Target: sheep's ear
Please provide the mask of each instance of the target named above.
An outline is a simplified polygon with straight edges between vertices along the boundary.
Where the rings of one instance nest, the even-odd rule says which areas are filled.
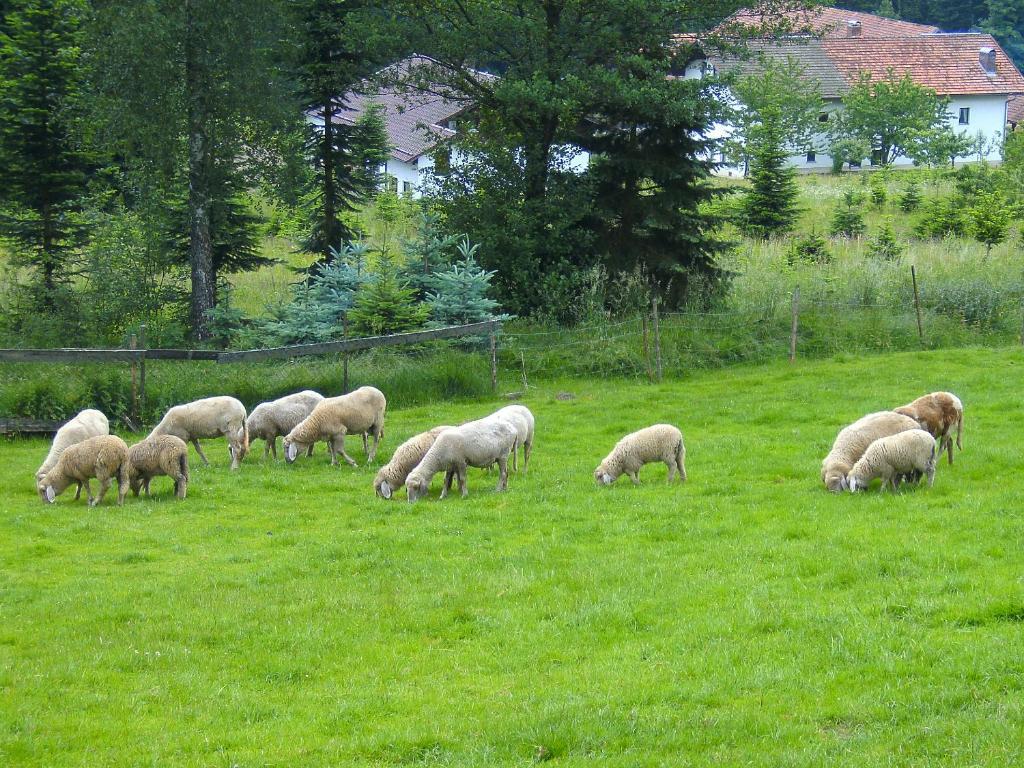
[[[285,448],[285,456],[288,462],[293,462],[297,455],[297,449],[295,443],[289,443]]]
[[[842,480],[843,489],[852,492],[856,492],[857,488],[857,482],[856,478],[852,478],[848,480],[845,476]]]
[[[48,485],[45,490],[45,496],[48,503],[54,503],[56,495],[55,491],[52,485]]]
[[[607,485],[611,484],[613,480],[611,476],[607,473],[604,473],[602,477],[603,482]]]
[[[234,456],[234,448],[233,446],[229,444],[228,447],[229,455],[233,460]]]
[[[381,496],[386,499],[392,499],[392,490],[389,484],[386,481],[381,484],[380,489]]]

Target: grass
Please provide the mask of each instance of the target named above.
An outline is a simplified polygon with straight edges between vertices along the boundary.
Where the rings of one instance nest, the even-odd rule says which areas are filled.
[[[612,379],[545,383],[524,399],[537,415],[537,443],[529,474],[512,477],[508,494],[493,492],[494,477],[472,471],[469,499],[430,500],[413,505],[372,498],[373,467],[331,469],[323,452],[290,467],[261,461],[262,445],[232,474],[222,443],[209,446],[213,467],[194,466],[188,500],[175,502],[167,479],[156,479],[154,499],[89,509],[66,494],[49,508],[38,503],[29,479],[47,449],[40,439],[4,443],[0,480],[5,492],[0,534],[0,763],[19,766],[160,764],[205,766],[596,765],[1011,765],[1024,758],[1024,594],[1019,555],[1024,536],[1019,468],[1021,350],[1006,347],[735,367],[651,386]],[[959,393],[966,406],[965,450],[952,467],[941,465],[934,488],[891,494],[830,495],[819,486],[819,464],[839,427],[861,415],[942,387]],[[689,483],[667,487],[663,465],[643,470],[644,486],[594,487],[591,470],[622,433],[661,420],[678,423],[686,436]],[[383,459],[404,438],[433,424],[476,417],[498,402],[438,403],[390,410]]]

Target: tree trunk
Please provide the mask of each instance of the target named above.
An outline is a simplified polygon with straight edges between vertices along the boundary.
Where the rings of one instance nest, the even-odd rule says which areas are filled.
[[[212,244],[210,225],[211,196],[210,191],[210,175],[212,168],[212,150],[208,129],[207,94],[208,79],[199,60],[201,41],[197,40],[198,35],[191,0],[185,0],[185,82],[188,106],[188,181],[189,257],[191,269],[191,289],[190,322],[194,339],[201,342],[209,337],[208,312],[214,307],[215,297]]]
[[[322,115],[324,123],[321,147],[321,160],[323,168],[323,214],[322,231],[324,240],[322,248],[322,255],[325,265],[330,259],[330,249],[337,235],[336,191],[335,184],[334,128],[333,123],[334,107],[332,98],[328,93],[323,101]]]

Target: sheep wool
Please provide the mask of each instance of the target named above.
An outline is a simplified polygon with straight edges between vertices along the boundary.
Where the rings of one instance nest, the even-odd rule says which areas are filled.
[[[246,425],[246,409],[240,401],[231,396],[218,396],[202,399],[170,408],[161,421],[150,433],[150,437],[166,434],[176,436],[187,443],[191,442],[205,465],[209,463],[198,442],[199,438],[213,438],[223,436],[227,438],[232,461],[231,469],[236,471],[248,451],[249,443]]]
[[[620,440],[594,471],[594,480],[600,484],[609,485],[613,483],[623,474],[628,475],[634,484],[639,484],[638,471],[645,464],[655,462],[664,462],[668,467],[668,481],[671,482],[677,472],[681,483],[687,479],[685,467],[685,448],[681,431],[675,426],[667,424],[656,424],[627,435]]]
[[[101,411],[93,409],[85,409],[58,429],[49,452],[44,461],[37,471],[35,477],[37,484],[49,470],[55,466],[64,450],[70,446],[92,437],[109,434],[109,423],[107,418]]]
[[[919,473],[927,478],[929,487],[933,484],[936,466],[936,441],[926,430],[913,429],[874,440],[847,475],[847,484],[850,492],[866,489],[873,479],[882,478],[882,492],[890,485],[894,492],[898,489],[902,477]]]
[[[174,480],[175,495],[183,500],[186,496],[189,477],[187,444],[179,438],[172,435],[150,436],[128,449],[129,473],[129,485],[134,495],[138,498],[140,489],[150,496],[150,482],[154,476],[168,476]]]
[[[949,430],[956,426],[956,447],[962,451],[963,405],[957,396],[949,392],[935,392],[923,396],[906,405],[893,409],[898,413],[911,417],[926,431],[939,441],[939,454],[947,450],[949,464],[953,464],[953,440]]]
[[[839,492],[848,488],[847,475],[855,463],[875,440],[912,429],[919,429],[918,423],[908,416],[890,411],[883,411],[868,414],[840,431],[829,453],[822,462],[821,479],[829,491]]]
[[[353,467],[359,466],[346,452],[344,446],[345,435],[361,433],[368,463],[374,460],[379,442],[383,435],[386,399],[381,391],[373,387],[363,386],[345,395],[323,399],[313,409],[308,416],[291,430],[284,439],[285,458],[289,463],[294,462],[298,455],[320,440],[327,440],[332,466],[336,466],[338,453]],[[372,449],[367,445],[367,433],[373,436]]]
[[[466,475],[468,466],[486,468],[497,462],[499,469],[498,491],[506,491],[508,478],[508,458],[516,443],[518,432],[507,420],[488,417],[442,431],[419,463],[406,478],[407,497],[411,503],[427,494],[433,476],[443,470],[446,474],[440,498],[445,498],[450,490],[453,478],[458,478],[460,492],[464,499],[468,494]]]
[[[517,432],[516,446],[512,453],[513,467],[514,471],[518,471],[517,449],[522,447],[523,453],[524,475],[526,472],[530,456],[532,452],[535,424],[535,419],[531,411],[525,406],[516,404],[505,407],[492,414],[490,418],[506,419],[516,428]]]
[[[375,492],[380,498],[391,499],[394,493],[405,484],[407,476],[422,460],[441,432],[452,427],[446,425],[442,425],[414,436],[403,443],[396,449],[390,461],[378,471],[373,484]]]
[[[264,458],[271,454],[277,459],[276,443],[279,436],[285,436],[308,416],[319,402],[324,399],[322,395],[312,390],[307,390],[257,405],[248,416],[247,427],[250,441],[257,439],[263,439],[265,443]],[[311,456],[312,444],[309,449]]]
[[[116,478],[118,485],[118,505],[122,504],[128,489],[128,469],[127,446],[122,439],[114,435],[103,435],[86,439],[65,449],[57,463],[39,482],[38,491],[41,498],[45,503],[51,503],[73,482],[84,484],[89,505],[94,506],[101,503],[112,481]],[[91,477],[100,481],[99,495],[93,498],[90,484]]]

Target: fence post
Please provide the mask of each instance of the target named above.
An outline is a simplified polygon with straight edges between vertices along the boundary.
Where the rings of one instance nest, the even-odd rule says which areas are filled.
[[[661,383],[663,373],[660,337],[660,329],[658,309],[659,299],[656,294],[652,300],[652,319],[654,339],[656,367],[656,378],[657,382]]]
[[[792,298],[792,318],[789,360],[791,363],[795,361],[797,340],[799,309],[799,303],[800,289],[798,284],[794,290]]]
[[[912,282],[913,286],[915,309],[920,342],[923,348],[924,346],[923,331],[920,305],[915,266],[911,265]]]
[[[131,403],[130,418],[133,428],[139,428],[135,425],[140,425],[139,418],[139,408],[137,382],[137,362],[133,359],[130,364],[131,386]],[[137,349],[137,336],[133,331],[129,338],[129,347],[132,351]]]
[[[349,355],[347,352],[343,354],[343,394],[347,394],[349,391]],[[343,324],[343,338],[348,339],[348,330],[347,313],[342,316]]]
[[[647,375],[649,381],[653,380],[653,372],[651,363],[648,334],[648,322],[646,313],[641,311],[640,315],[642,324],[642,349]]]
[[[491,361],[491,379],[492,393],[497,393],[497,352],[496,335],[494,329],[492,328],[489,334]]]
[[[139,328],[139,333],[138,344],[141,351],[139,370],[140,368],[139,395],[140,402],[139,409],[139,425],[141,428],[147,404],[146,387],[146,324],[141,324]]]

